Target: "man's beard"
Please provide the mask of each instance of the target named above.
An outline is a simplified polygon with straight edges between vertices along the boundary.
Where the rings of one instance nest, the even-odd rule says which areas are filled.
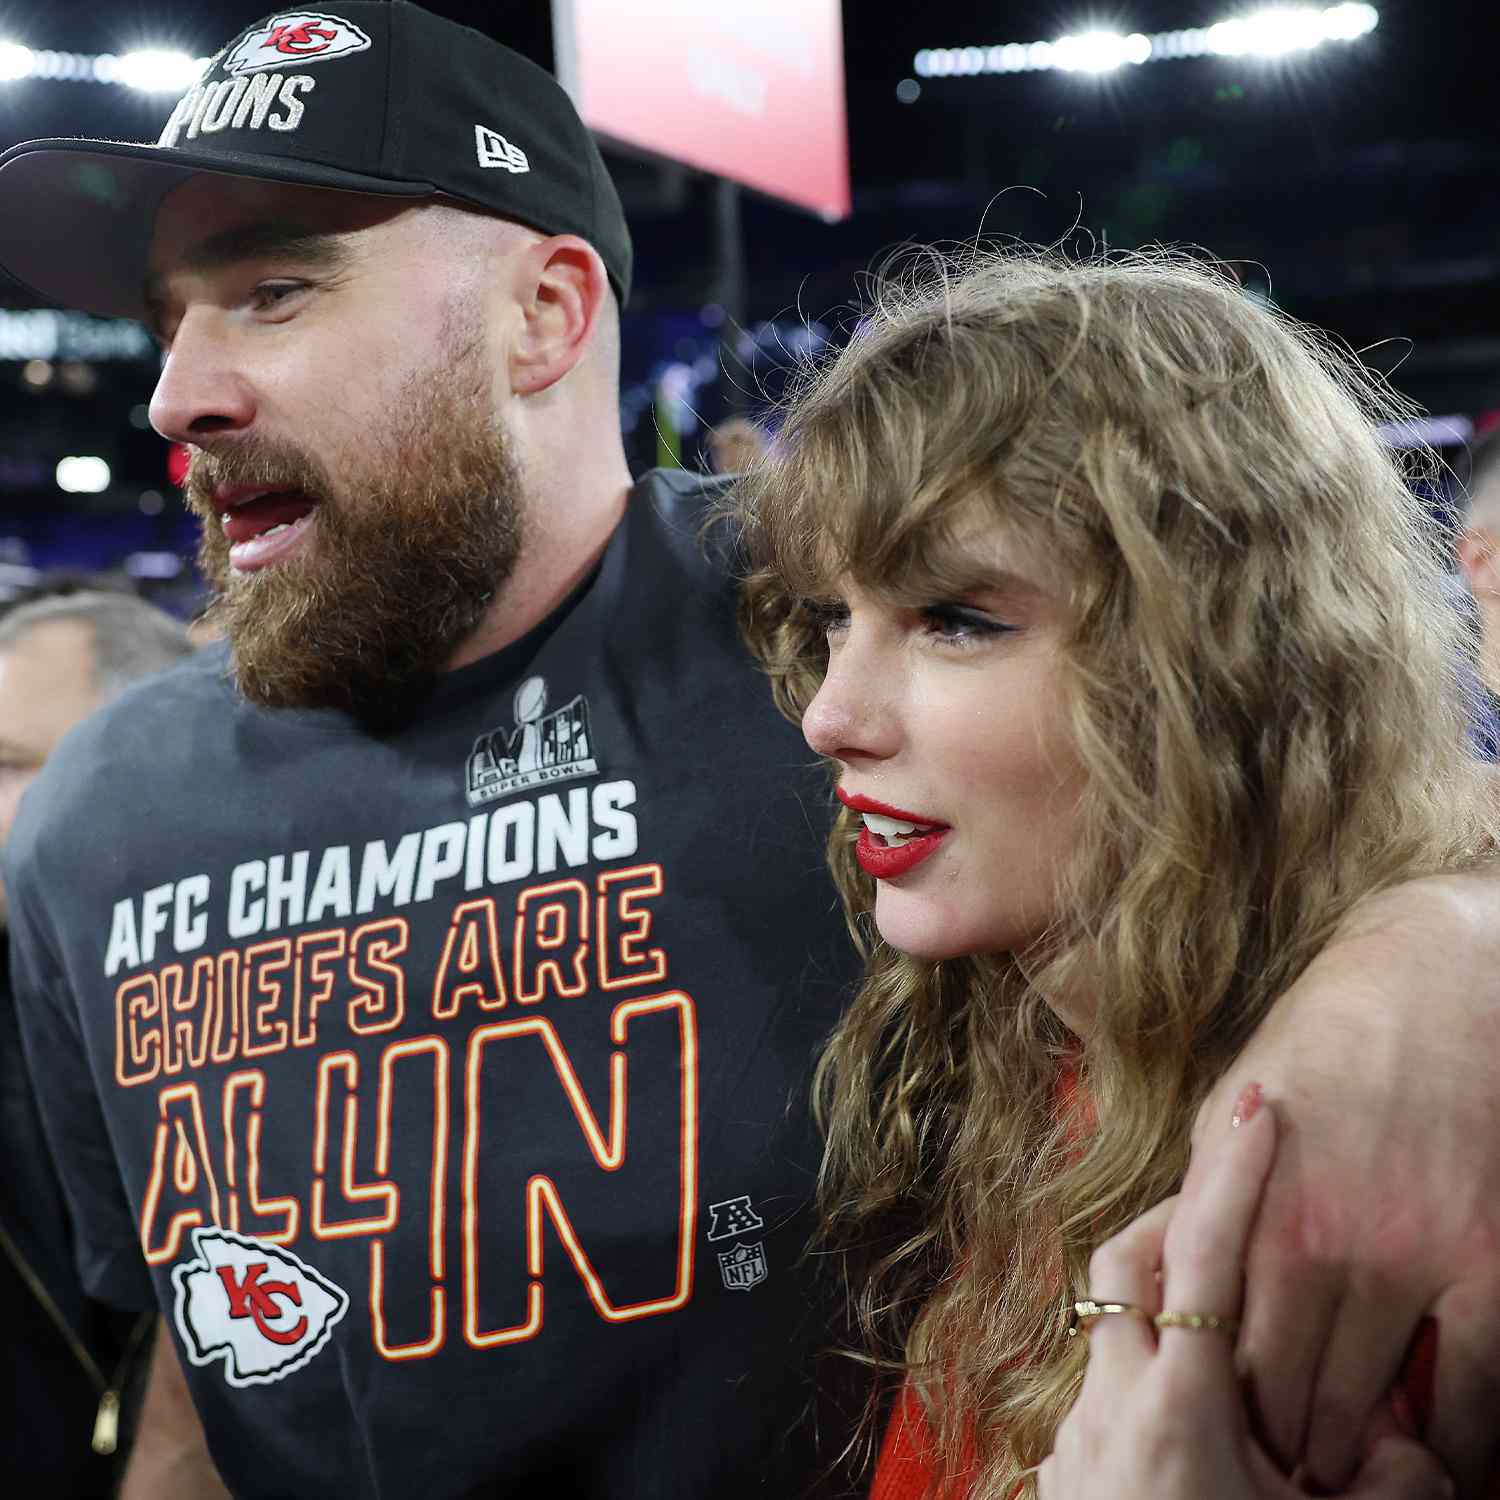
[[[192,456],[186,500],[203,520],[199,567],[219,595],[207,618],[228,637],[237,685],[248,700],[269,707],[335,707],[379,727],[403,720],[435,682],[458,645],[474,630],[515,567],[523,540],[523,495],[519,467],[490,407],[487,373],[473,348],[455,350],[450,363],[408,383],[381,431],[369,433],[361,454],[335,478],[314,455],[286,443],[255,439]],[[317,501],[308,548],[285,562],[240,575],[232,570],[227,537],[211,499],[216,486],[228,483],[298,490]]]

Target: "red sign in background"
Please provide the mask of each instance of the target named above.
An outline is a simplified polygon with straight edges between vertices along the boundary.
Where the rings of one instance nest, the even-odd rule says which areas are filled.
[[[812,210],[830,219],[845,217],[851,210],[840,0],[553,0],[558,72],[591,129],[622,145],[677,160]]]

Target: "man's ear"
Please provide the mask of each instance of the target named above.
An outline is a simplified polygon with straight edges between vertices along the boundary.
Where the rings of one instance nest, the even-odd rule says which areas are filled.
[[[1487,527],[1470,525],[1460,533],[1457,543],[1457,556],[1460,568],[1472,593],[1500,594],[1500,569],[1496,565],[1497,546],[1495,538]]]
[[[550,387],[572,370],[587,352],[607,298],[611,296],[607,275],[597,252],[584,240],[574,235],[552,236],[527,248],[521,263],[521,328],[510,352],[510,384],[518,395],[534,395]]]

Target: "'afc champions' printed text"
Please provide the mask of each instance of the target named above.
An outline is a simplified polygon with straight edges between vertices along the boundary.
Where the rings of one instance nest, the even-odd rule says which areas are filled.
[[[659,863],[628,863],[637,852],[634,783],[620,780],[546,795],[384,842],[271,855],[235,866],[222,893],[198,873],[115,904],[104,968],[114,982],[114,1084],[156,1093],[149,1177],[136,1211],[146,1262],[161,1267],[193,1253],[194,1234],[211,1226],[270,1245],[367,1238],[369,1282],[364,1302],[374,1349],[388,1361],[432,1357],[452,1334],[479,1349],[535,1338],[545,1319],[544,1248],[549,1224],[600,1318],[614,1323],[673,1311],[692,1297],[698,1190],[697,1014],[691,996],[669,987],[667,955],[653,938],[654,906],[666,886]],[[670,1264],[622,1271],[595,1263],[554,1181],[523,1169],[497,1194],[494,1170],[515,1122],[494,1116],[498,1079],[515,1066],[555,1079],[557,1106],[591,1166],[624,1179],[612,1190],[630,1195],[629,1119],[664,1121],[676,1146],[676,1203],[662,1205],[677,1245]],[[605,1001],[597,1020],[611,1048],[607,1089],[586,1090],[543,1001],[583,1001]],[[456,895],[432,973],[412,970],[410,922],[400,908]],[[283,1160],[269,1181],[260,1154],[268,1112],[281,1127],[293,1111],[309,1145],[293,1181]],[[423,1327],[395,1327],[387,1314],[393,1275],[425,1281]],[[273,1058],[302,1051],[316,1081],[278,1098]],[[423,1157],[422,1181],[396,1180],[391,1131],[407,1140],[406,1163]],[[514,1225],[515,1256],[494,1257],[495,1223]],[[410,1150],[412,1129],[430,1133],[430,1150]],[[396,1233],[417,1212],[425,1231]],[[370,1042],[401,1029],[374,1057]],[[565,871],[610,861],[584,878]],[[499,898],[488,889],[524,882]]]

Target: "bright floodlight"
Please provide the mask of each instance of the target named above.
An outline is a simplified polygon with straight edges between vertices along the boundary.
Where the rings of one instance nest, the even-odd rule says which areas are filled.
[[[59,460],[56,469],[56,481],[59,488],[68,493],[91,494],[101,493],[108,489],[112,477],[110,467],[104,459],[96,456],[70,456]]]
[[[130,53],[118,59],[115,66],[116,79],[130,87],[147,92],[183,92],[196,81],[201,71],[201,63],[183,53],[155,50],[144,50]]]
[[[1107,31],[1097,30],[1062,37],[1054,46],[1052,53],[1052,65],[1063,70],[1100,74],[1112,71],[1127,63],[1138,64],[1148,60],[1152,51],[1150,39],[1138,33],[1127,36]]]
[[[1321,19],[1323,36],[1329,40],[1353,41],[1374,30],[1378,24],[1378,13],[1373,5],[1361,3],[1342,3],[1324,10]]]
[[[35,62],[34,55],[30,49],[10,41],[0,41],[0,82],[22,79],[30,76],[34,70]]]
[[[1310,6],[1273,6],[1240,18],[1219,23],[1208,29],[1208,44],[1212,51],[1227,56],[1253,55],[1272,57],[1313,48],[1325,39],[1323,13]]]

